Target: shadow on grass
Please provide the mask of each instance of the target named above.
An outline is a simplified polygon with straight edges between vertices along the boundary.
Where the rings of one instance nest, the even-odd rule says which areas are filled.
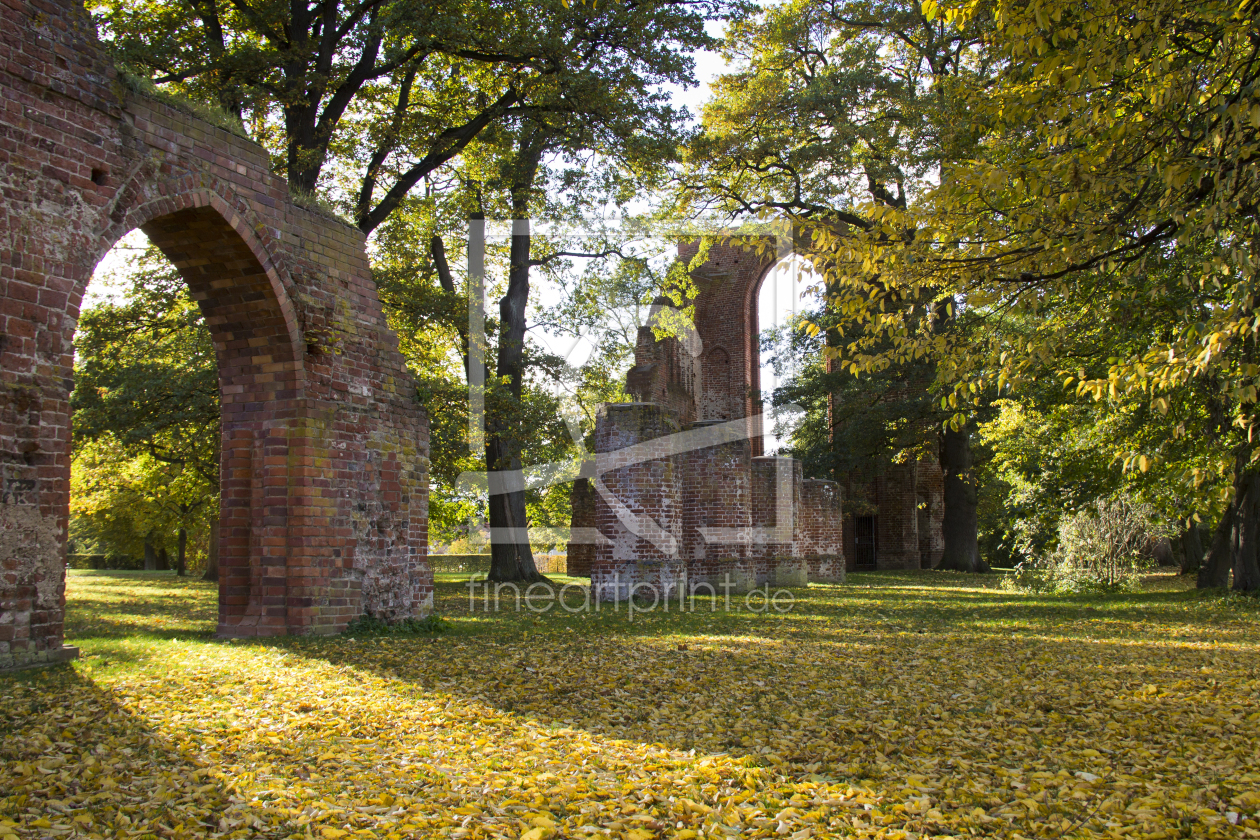
[[[890,799],[909,796],[909,784],[965,813],[977,808],[1027,836],[1063,834],[1063,824],[1114,819],[1101,805],[1117,802],[1117,825],[1148,825],[1151,832],[1178,829],[1185,814],[1223,813],[1231,799],[1248,791],[1257,743],[1247,718],[1260,665],[1256,609],[1187,592],[1063,598],[1013,595],[963,578],[927,574],[855,577],[851,585],[799,589],[794,610],[781,616],[736,612],[654,613],[630,621],[625,610],[595,614],[480,613],[459,583],[438,583],[436,601],[454,630],[436,637],[272,639],[249,643],[384,679],[382,690],[402,702],[419,698],[437,710],[453,704],[480,722],[503,716],[552,730],[579,729],[601,738],[668,747],[681,756],[727,753],[795,780],[818,778],[862,781]],[[1040,792],[1034,808],[1023,805],[1030,792]],[[1130,814],[1129,803],[1155,801]]]
[[[1220,738],[1222,721],[1243,721],[1237,710],[1260,671],[1255,611],[1227,609],[1219,615],[1238,644],[1222,648],[1220,628],[1197,612],[1181,612],[1196,598],[1183,594],[1034,599],[986,590],[908,593],[897,587],[813,587],[801,592],[796,612],[781,617],[697,614],[648,617],[635,626],[624,619],[506,615],[491,616],[480,637],[288,640],[284,646],[296,654],[383,677],[400,696],[438,694],[551,727],[584,729],[594,735],[704,754],[728,753],[798,780],[822,778],[863,782],[890,796],[906,796],[907,779],[960,808],[1001,814],[1011,827],[1031,837],[1050,826],[1097,819],[1103,801],[1160,800],[1140,816],[1121,814],[1122,823],[1176,829],[1189,808],[1223,813],[1231,798],[1252,790],[1255,737]],[[1018,804],[1030,784],[1044,785],[1045,795],[1033,809]],[[1189,629],[1195,638],[1184,643],[1169,638],[1172,625]],[[1084,609],[1109,617],[1104,623],[1072,618]],[[439,593],[448,607],[456,592]]]
[[[0,675],[0,766],[6,768],[0,786],[4,815],[17,823],[18,835],[33,837],[118,833],[130,836],[208,836],[220,833],[220,820],[227,816],[226,829],[243,826],[242,811],[234,812],[231,797],[211,768],[196,764],[118,702],[112,693],[67,664],[51,668]]]

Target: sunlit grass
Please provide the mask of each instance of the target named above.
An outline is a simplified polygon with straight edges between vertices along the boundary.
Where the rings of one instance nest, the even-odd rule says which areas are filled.
[[[999,577],[911,571],[853,575],[849,583],[795,589],[790,611],[750,612],[739,595],[728,613],[699,598],[691,610],[546,612],[517,611],[510,597],[488,613],[457,574],[440,576],[435,597],[447,632],[409,636],[214,641],[215,587],[164,573],[71,573],[68,588],[68,638],[85,656],[70,667],[0,679],[0,760],[11,773],[0,789],[0,827],[33,838],[62,834],[277,837],[600,837],[1017,837],[1145,836],[1239,837],[1260,834],[1260,778],[1254,757],[1260,752],[1260,614],[1255,600],[1192,591],[1186,579],[1160,574],[1141,593],[1105,596],[1026,596],[1002,590]]]

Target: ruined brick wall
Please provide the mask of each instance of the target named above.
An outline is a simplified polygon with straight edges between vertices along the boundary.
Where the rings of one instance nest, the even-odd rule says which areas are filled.
[[[758,583],[771,582],[777,563],[795,557],[795,540],[801,500],[802,472],[801,463],[796,459],[774,456],[759,456],[752,459],[753,519],[755,541],[750,557]]]
[[[846,568],[842,542],[842,495],[839,483],[818,479],[806,479],[802,482],[794,541],[793,556],[807,560],[809,580],[821,582],[845,582]]]
[[[698,398],[702,391],[700,361],[701,343],[693,330],[680,338],[668,335],[657,338],[657,329],[677,329],[663,314],[675,309],[667,298],[659,298],[652,305],[647,323],[638,330],[635,354],[636,365],[628,371],[626,389],[637,402],[654,403],[667,407],[674,411],[680,423],[689,424],[696,420]]]
[[[680,587],[734,585],[734,591],[746,591],[757,585],[798,586],[807,584],[808,562],[798,551],[797,533],[808,534],[811,550],[838,556],[839,496],[832,482],[810,482],[812,506],[803,520],[801,462],[785,457],[751,457],[751,445],[739,423],[700,421],[681,432],[675,411],[664,406],[646,403],[603,405],[595,427],[596,477],[593,481],[596,528],[607,539],[595,548],[590,578],[599,599],[620,601],[637,592],[673,598]]]
[[[877,565],[878,569],[918,569],[920,565],[917,500],[917,464],[912,462],[903,464],[886,464],[877,481],[878,515],[878,544]]]
[[[687,564],[689,580],[697,582],[721,583],[723,575],[741,570],[749,556],[753,537],[752,458],[750,441],[746,438],[704,445],[705,439],[697,437],[697,442],[685,443],[683,483],[683,555]],[[710,420],[693,423],[689,430],[698,435],[716,434],[723,421]]]
[[[922,568],[928,569],[935,568],[943,558],[944,548],[943,526],[944,512],[944,496],[943,471],[938,458],[926,458],[918,462],[916,470],[919,544]]]
[[[624,598],[632,585],[644,584],[670,591],[684,580],[691,586],[732,582],[738,591],[762,584],[783,586],[804,585],[811,571],[818,580],[844,580],[844,554],[841,542],[840,488],[831,481],[803,481],[800,463],[794,459],[761,456],[761,428],[753,417],[760,413],[757,293],[776,257],[759,256],[723,243],[709,249],[705,263],[691,271],[696,284],[694,330],[679,338],[658,338],[649,326],[640,331],[635,366],[627,376],[627,389],[641,402],[605,406],[599,417],[595,436],[596,472],[604,484],[595,488],[594,521],[606,544],[595,549],[591,580],[601,598]],[[573,529],[585,528],[588,516],[575,486]],[[680,246],[680,260],[694,257],[697,244]],[[656,302],[652,319],[668,301]]]
[[[682,538],[682,487],[680,461],[670,437],[680,431],[676,415],[664,406],[648,403],[626,403],[601,406],[595,432],[596,468],[595,518],[597,530],[607,539],[596,546],[591,572],[592,588],[600,600],[625,600],[637,584],[655,587],[655,591],[669,598],[686,574],[681,558]]]
[[[903,570],[934,567],[943,554],[943,480],[939,463],[932,457],[915,462],[901,464],[886,462],[879,470],[850,475],[846,497],[853,500],[845,516],[843,544],[848,558],[847,568],[851,571],[855,569],[857,550],[855,545],[856,517],[874,516],[876,524],[875,569]]]
[[[99,259],[126,233],[140,227],[179,269],[205,316],[218,353],[223,419],[219,633],[227,636],[336,631],[365,611],[390,619],[419,614],[431,603],[432,578],[427,559],[428,427],[393,337],[385,323],[358,229],[292,204],[285,182],[271,173],[268,155],[259,146],[170,105],[135,95],[120,85],[81,5],[73,0],[0,0],[0,232],[0,667],[58,659],[63,653],[64,558],[68,505],[72,339],[84,290]]]
[[[758,292],[766,275],[777,259],[738,248],[728,243],[715,243],[708,249],[706,262],[691,272],[698,294],[695,300],[695,326],[701,342],[701,383],[703,392],[697,416],[705,420],[728,420],[757,417],[761,415]],[[758,457],[763,451],[760,426],[754,420],[749,422],[753,454]],[[679,247],[679,259],[690,260],[698,253],[699,243],[685,243]]]

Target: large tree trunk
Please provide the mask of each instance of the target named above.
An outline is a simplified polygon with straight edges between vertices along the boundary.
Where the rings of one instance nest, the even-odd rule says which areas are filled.
[[[149,571],[157,570],[157,559],[156,550],[153,545],[151,540],[151,536],[146,535],[143,546],[144,556],[144,570]]]
[[[162,571],[170,571],[170,567],[169,554],[167,548],[164,546],[158,550],[157,561],[157,570]]]
[[[491,530],[491,565],[488,580],[531,582],[546,579],[537,571],[528,537],[524,488],[519,476],[522,463],[521,420],[515,415],[523,394],[524,348],[531,262],[531,240],[528,217],[530,197],[542,152],[541,136],[527,131],[521,142],[512,199],[514,227],[510,251],[509,280],[507,292],[500,302],[500,323],[496,373],[500,384],[506,381],[510,399],[498,400],[501,410],[487,413],[486,434],[486,458],[492,492],[497,484],[508,492],[494,494],[489,497],[489,522]],[[494,475],[496,471],[509,473],[496,483]]]
[[[1195,522],[1184,528],[1178,542],[1180,550],[1180,574],[1186,575],[1198,573],[1202,566],[1204,555],[1204,548],[1199,524]]]
[[[1233,590],[1250,592],[1260,590],[1260,566],[1257,543],[1260,538],[1260,473],[1252,473],[1245,482],[1246,491],[1237,513],[1237,536],[1232,566],[1233,570]]]
[[[1197,588],[1225,588],[1228,584],[1232,564],[1233,546],[1235,539],[1236,511],[1239,499],[1236,495],[1225,510],[1214,533],[1212,541],[1197,578]]]
[[[532,582],[546,579],[537,571],[529,541],[524,491],[515,491],[489,496],[489,523],[491,530],[491,565],[488,578],[493,581],[509,581]],[[502,470],[517,471],[522,467],[519,455],[506,445],[507,437],[499,435],[487,434],[487,462]]]
[[[208,581],[217,581],[219,572],[218,568],[219,552],[219,518],[216,516],[211,519],[208,550],[207,567],[202,579]]]
[[[181,577],[186,576],[187,571],[186,566],[187,534],[186,528],[180,527],[178,531],[177,544],[177,553],[176,574]]]
[[[979,557],[978,534],[977,492],[972,462],[969,431],[966,427],[959,430],[947,427],[942,437],[940,458],[944,477],[943,499],[944,503],[943,531],[944,553],[937,569],[971,572],[989,572],[989,566]]]

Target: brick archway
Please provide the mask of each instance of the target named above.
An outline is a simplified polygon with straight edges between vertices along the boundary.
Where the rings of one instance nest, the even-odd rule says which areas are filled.
[[[269,420],[299,407],[297,397],[304,383],[303,350],[292,304],[278,276],[264,267],[268,249],[252,232],[228,221],[234,216],[217,194],[196,190],[139,207],[128,216],[178,270],[201,309],[215,346],[218,367],[221,419],[219,550],[220,633],[232,634],[242,623],[277,627],[297,630],[288,619],[286,557],[283,528],[268,528],[267,518],[286,517],[287,500],[266,499],[266,477],[287,481],[287,475],[266,466],[266,458],[289,460],[285,438],[267,443]],[[117,239],[114,228],[127,232],[120,223],[101,238]],[[261,495],[254,490],[261,481],[265,485]]]
[[[124,233],[140,227],[179,269],[206,316],[218,353],[223,413],[220,634],[231,636],[337,631],[363,612],[390,619],[421,614],[431,603],[432,574],[427,562],[428,426],[380,306],[359,230],[337,219],[296,205],[259,146],[174,105],[135,94],[120,83],[79,0],[0,1],[0,212],[0,668],[51,661],[74,654],[63,646],[64,553],[68,516],[72,339],[84,290],[97,262]]]

